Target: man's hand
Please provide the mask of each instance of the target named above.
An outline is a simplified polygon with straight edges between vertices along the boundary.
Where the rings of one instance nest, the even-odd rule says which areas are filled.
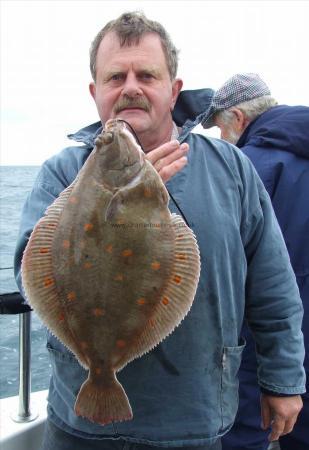
[[[173,176],[183,168],[187,163],[187,159],[186,155],[189,149],[188,143],[179,144],[178,140],[174,140],[164,144],[157,148],[148,152],[146,158],[150,161],[161,177],[164,183],[165,183]]]
[[[279,397],[262,394],[261,397],[261,405],[262,427],[264,429],[271,427],[271,432],[268,438],[271,441],[278,440],[280,436],[284,435],[292,431],[298,415],[302,408],[303,403],[300,395],[284,397]]]

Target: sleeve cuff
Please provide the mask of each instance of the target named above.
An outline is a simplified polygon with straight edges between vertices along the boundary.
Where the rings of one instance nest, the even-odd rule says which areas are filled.
[[[301,394],[297,394],[293,393],[294,394],[282,393],[274,392],[261,387],[260,388],[261,392],[266,395],[270,396],[279,397],[289,397],[299,395]]]

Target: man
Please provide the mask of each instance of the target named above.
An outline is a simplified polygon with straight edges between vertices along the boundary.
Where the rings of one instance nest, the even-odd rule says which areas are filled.
[[[309,210],[308,206],[309,188],[309,108],[304,106],[294,106],[278,105],[264,81],[257,74],[235,74],[214,94],[211,104],[203,119],[203,126],[207,128],[216,124],[220,129],[222,138],[237,145],[252,161],[269,194],[285,239],[305,310],[303,328],[305,339],[305,347],[309,349],[308,329],[309,325]],[[223,450],[261,449],[267,449],[267,433],[260,428],[259,405],[259,391],[256,378],[256,362],[253,340],[246,327],[244,331],[247,343],[240,371],[240,406],[235,424],[232,430],[223,440]],[[308,425],[309,421],[309,398],[308,393],[303,396],[304,406],[297,423],[292,433],[279,439],[282,450],[303,450],[309,447]],[[306,355],[305,364],[306,372],[309,373],[309,361]]]
[[[52,364],[52,374],[48,402],[48,420],[42,449],[147,449],[151,447],[221,449],[220,438],[232,425],[237,408],[237,373],[244,344],[239,334],[246,305],[259,348],[261,386],[265,389],[263,405],[266,427],[272,427],[271,440],[291,430],[302,405],[299,394],[304,391],[303,342],[301,330],[302,306],[286,249],[266,191],[247,159],[226,142],[213,140],[191,133],[187,124],[180,131],[173,122],[171,114],[183,82],[177,78],[177,52],[162,25],[136,13],[127,13],[107,24],[94,40],[91,50],[91,70],[93,78],[90,88],[103,125],[110,118],[118,117],[127,120],[135,130],[148,158],[166,183],[174,199],[170,203],[170,211],[184,214],[198,239],[202,263],[200,282],[191,311],[179,327],[161,344],[159,353],[155,350],[132,362],[119,372],[118,377],[129,396],[134,414],[133,420],[102,426],[76,416],[73,410],[76,394],[87,375],[70,352],[49,333],[48,343]],[[75,177],[93,148],[93,139],[101,130],[91,126],[72,136],[86,145],[63,150],[44,164],[23,211],[20,236],[16,253],[16,276],[20,285],[20,260],[31,230],[46,208]],[[293,393],[293,397],[277,398],[273,393]],[[279,364],[283,366],[282,373],[276,370]]]

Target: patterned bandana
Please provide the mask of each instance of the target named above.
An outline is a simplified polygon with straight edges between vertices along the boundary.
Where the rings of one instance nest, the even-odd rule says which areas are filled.
[[[272,95],[266,83],[257,74],[251,73],[241,73],[233,76],[223,84],[223,86],[215,92],[210,105],[204,114],[201,123],[204,128],[209,128],[214,126],[213,118],[215,113],[219,111],[225,110],[240,103],[251,100],[266,95]]]

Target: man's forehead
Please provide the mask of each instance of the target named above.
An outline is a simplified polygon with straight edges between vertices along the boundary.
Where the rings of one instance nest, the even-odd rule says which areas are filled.
[[[119,39],[115,32],[109,32],[104,37],[100,45],[97,58],[97,66],[100,66],[100,70],[111,72],[121,71],[130,66],[139,71],[145,70],[153,72],[156,72],[168,70],[166,59],[162,46],[160,38],[156,33],[147,33],[141,38],[138,44],[134,44],[121,46]]]
[[[159,35],[155,33],[146,33],[140,37],[138,41],[133,40],[128,43],[127,42],[121,45],[119,36],[113,31],[109,31],[103,38],[100,44],[98,51],[99,53],[112,52],[116,51],[128,53],[128,52],[143,48],[146,51],[149,47],[149,50],[156,48],[157,52],[160,48],[163,54],[164,53]]]

